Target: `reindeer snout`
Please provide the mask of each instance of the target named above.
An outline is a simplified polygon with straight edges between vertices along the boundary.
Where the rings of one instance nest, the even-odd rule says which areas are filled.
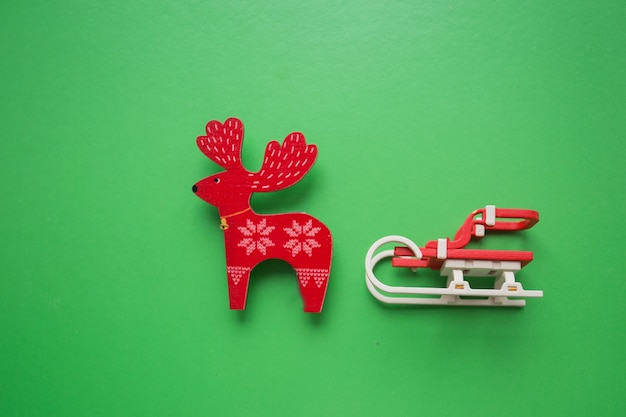
[[[198,188],[195,184],[192,186],[192,192],[195,193],[197,192]]]

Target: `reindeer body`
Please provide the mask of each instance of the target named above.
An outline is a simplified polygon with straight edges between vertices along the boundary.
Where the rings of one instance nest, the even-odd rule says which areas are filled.
[[[217,207],[220,215],[220,226],[224,233],[228,284],[231,309],[245,309],[250,272],[256,265],[267,259],[280,259],[286,261],[296,270],[305,312],[321,312],[328,283],[332,253],[332,239],[329,229],[317,219],[305,213],[288,213],[263,215],[255,213],[249,205],[252,192],[277,190],[294,184],[306,174],[316,160],[317,148],[313,145],[307,145],[303,135],[297,132],[289,134],[281,146],[278,142],[273,141],[268,144],[263,165],[259,172],[253,173],[246,170],[241,163],[241,149],[243,138],[243,127],[239,119],[231,118],[222,123],[215,121],[208,122],[206,129],[207,135],[198,137],[197,144],[203,153],[227,170],[199,181],[192,189],[200,198]]]

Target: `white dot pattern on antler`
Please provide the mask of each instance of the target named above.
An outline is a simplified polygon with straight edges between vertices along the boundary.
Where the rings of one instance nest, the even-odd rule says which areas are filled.
[[[236,119],[228,119],[223,125],[216,121],[212,121],[207,124],[206,129],[207,136],[202,136],[198,137],[198,145],[204,154],[223,167],[239,166],[241,163],[241,148],[243,136],[242,125],[240,121]]]
[[[281,146],[277,141],[273,141],[268,144],[262,168],[255,176],[259,179],[261,184],[255,182],[251,187],[254,190],[259,189],[266,191],[279,189],[287,187],[295,183],[307,173],[315,161],[317,153],[317,147],[314,145],[307,145],[303,135],[297,131],[288,135]]]

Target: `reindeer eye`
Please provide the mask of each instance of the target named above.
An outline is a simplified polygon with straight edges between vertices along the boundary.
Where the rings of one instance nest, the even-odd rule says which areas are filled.
[[[214,178],[214,182],[217,183],[221,182],[220,181],[220,179],[218,178]]]

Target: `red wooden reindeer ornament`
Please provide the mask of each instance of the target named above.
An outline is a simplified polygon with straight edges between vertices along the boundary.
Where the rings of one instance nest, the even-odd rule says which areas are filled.
[[[276,141],[268,142],[262,167],[258,172],[250,172],[242,166],[241,151],[243,139],[243,125],[239,119],[229,118],[223,123],[213,120],[206,125],[206,136],[197,137],[197,146],[208,157],[226,170],[203,179],[193,186],[193,192],[203,200],[217,207],[221,222],[220,227],[224,233],[230,308],[240,310],[245,309],[250,273],[255,266],[266,259],[282,259],[293,267],[297,275],[305,312],[321,312],[327,287],[332,257],[332,239],[330,231],[322,222],[305,213],[257,214],[250,208],[251,193],[275,191],[291,186],[303,178],[312,166],[317,156],[317,147],[311,144],[307,145],[303,134],[298,132],[290,133],[281,145]]]

